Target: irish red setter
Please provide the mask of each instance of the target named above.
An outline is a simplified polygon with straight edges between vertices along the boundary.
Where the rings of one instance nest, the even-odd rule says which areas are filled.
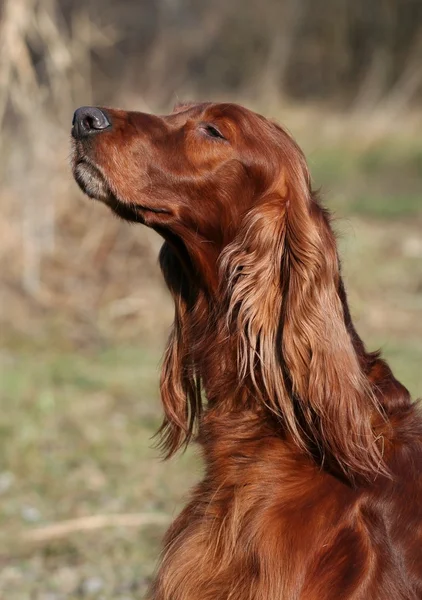
[[[194,490],[189,503],[167,532],[160,565],[149,596],[155,600],[420,600],[422,596],[422,416],[403,385],[397,381],[379,353],[368,352],[353,326],[340,273],[336,244],[328,214],[312,190],[307,166],[300,148],[280,126],[235,104],[180,104],[168,117],[84,106],[75,112],[73,128],[73,175],[85,193],[106,203],[119,217],[153,227],[165,240],[160,257],[161,268],[175,303],[175,321],[165,355],[161,381],[161,393],[165,416],[160,432],[163,447],[168,457],[193,438],[200,444],[205,464],[205,476]]]

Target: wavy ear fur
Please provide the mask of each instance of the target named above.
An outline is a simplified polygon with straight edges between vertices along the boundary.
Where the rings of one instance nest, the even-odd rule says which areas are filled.
[[[160,444],[168,458],[182,446],[187,445],[193,434],[196,422],[202,410],[199,370],[195,364],[189,341],[190,322],[197,300],[198,293],[188,279],[176,254],[166,241],[161,250],[159,260],[164,277],[175,302],[175,314],[173,327],[168,342],[164,357],[160,383],[161,397],[165,415],[164,420],[158,433],[160,437]]]
[[[339,294],[340,276],[336,245],[327,214],[311,191],[306,165],[302,162],[288,170],[288,177],[280,188],[269,194],[246,216],[243,227],[235,241],[226,249],[221,262],[222,273],[221,278],[226,288],[229,325],[233,336],[238,334],[238,362],[241,381],[251,386],[253,394],[278,416],[297,444],[319,458],[329,468],[342,471],[349,479],[360,477],[373,479],[380,472],[386,473],[381,452],[377,445],[372,425],[380,409],[368,379],[363,372],[345,322],[344,308]]]

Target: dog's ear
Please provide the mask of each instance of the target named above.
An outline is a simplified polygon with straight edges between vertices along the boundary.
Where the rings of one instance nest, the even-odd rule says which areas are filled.
[[[202,407],[201,399],[200,378],[194,363],[189,341],[189,316],[195,304],[197,294],[192,284],[186,276],[178,257],[166,241],[161,250],[159,259],[164,278],[175,302],[175,316],[164,357],[161,375],[160,388],[165,417],[158,433],[161,445],[167,457],[172,455],[182,446],[188,443],[193,434],[197,420],[200,415]]]
[[[326,213],[310,190],[309,176],[302,155],[288,166],[286,176],[254,208],[246,217],[243,227],[234,243],[227,249],[222,260],[222,276],[228,283],[229,320],[232,334],[238,336],[238,359],[242,381],[252,387],[251,392],[278,416],[296,443],[326,463],[330,468],[339,469],[351,479],[358,477],[373,478],[385,469],[372,427],[374,416],[380,410],[369,381],[362,369],[346,324],[340,290],[340,273],[335,239]]]
[[[345,295],[339,296],[342,285],[335,238],[331,228],[328,215],[303,181],[298,183],[293,181],[289,189],[285,245],[282,263],[281,280],[284,291],[281,331],[281,354],[291,392],[300,407],[306,430],[312,437],[319,452],[330,466],[339,466],[345,474],[353,478],[360,476],[373,479],[385,469],[380,449],[377,445],[373,428],[375,420],[379,420],[381,409],[366,375],[363,371],[345,320]]]

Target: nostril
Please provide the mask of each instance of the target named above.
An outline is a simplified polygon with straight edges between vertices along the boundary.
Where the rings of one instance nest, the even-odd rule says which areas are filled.
[[[83,119],[82,124],[84,128],[84,129],[88,130],[92,129],[96,129],[94,120],[91,116],[87,116]]]
[[[101,131],[111,126],[111,124],[108,117],[103,110],[96,107],[81,107],[75,111],[73,118],[72,125],[73,125],[72,132],[73,138],[80,139],[87,136]]]

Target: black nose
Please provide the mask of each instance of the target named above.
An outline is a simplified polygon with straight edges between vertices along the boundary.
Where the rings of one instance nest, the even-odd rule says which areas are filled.
[[[111,126],[111,124],[105,113],[97,107],[79,107],[74,114],[72,124],[73,125],[72,134],[75,139],[81,139],[95,133],[97,133]]]

